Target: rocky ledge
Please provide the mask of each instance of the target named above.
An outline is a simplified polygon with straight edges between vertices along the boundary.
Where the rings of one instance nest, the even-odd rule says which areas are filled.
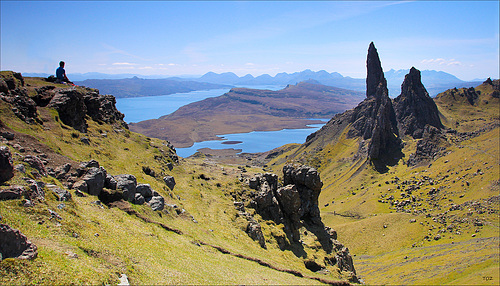
[[[84,87],[59,87],[48,82],[45,85],[38,87],[28,85],[20,73],[12,72],[2,72],[0,75],[0,99],[11,104],[13,112],[22,120],[31,124],[44,124],[37,114],[37,108],[46,106],[57,110],[61,121],[65,124],[83,133],[87,132],[87,125],[86,118],[87,116],[100,123],[117,124],[124,128],[128,128],[126,123],[123,121],[124,115],[118,111],[115,105],[117,100],[111,95],[101,95],[98,90]]]

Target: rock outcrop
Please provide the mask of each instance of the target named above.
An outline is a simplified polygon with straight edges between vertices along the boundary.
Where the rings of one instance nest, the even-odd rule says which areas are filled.
[[[328,255],[323,262],[331,266],[337,264],[341,271],[347,271],[352,273],[353,281],[357,281],[352,260],[348,249],[336,240],[337,236],[336,232],[322,223],[318,204],[318,200],[323,184],[316,169],[302,165],[287,164],[283,168],[283,187],[279,184],[277,175],[269,173],[256,175],[248,180],[249,187],[257,192],[251,192],[249,206],[254,209],[264,220],[270,220],[283,225],[283,229],[291,244],[302,244],[302,231],[306,229],[315,235],[315,239],[320,242],[321,246]],[[244,217],[248,223],[246,231],[251,238],[259,242],[260,246],[266,249],[266,240],[262,232],[260,224],[244,209],[244,203],[235,201],[235,207],[239,212],[239,216]],[[325,267],[312,260],[305,260],[305,266],[312,271],[319,271]],[[278,234],[273,234],[280,248],[286,250],[288,241]]]
[[[24,86],[25,84],[24,79],[20,73],[12,72],[3,72],[0,75],[0,99],[11,104],[12,110],[17,117],[26,122],[32,124],[41,122],[38,116],[36,106],[37,106],[34,100],[28,96],[28,91]]]
[[[434,160],[444,155],[446,148],[450,145],[442,131],[435,127],[430,125],[426,125],[423,131],[422,139],[417,142],[415,153],[411,154],[406,165],[411,166],[415,166],[422,163],[426,163],[432,160]]]
[[[51,100],[48,106],[57,110],[58,111],[60,120],[65,124],[68,125],[81,132],[86,132],[88,127],[85,118],[87,111],[82,95],[74,89],[68,89],[57,92]]]
[[[351,128],[348,132],[348,138],[360,137],[364,140],[369,140],[367,149],[361,147],[365,144],[361,144],[359,152],[366,156],[371,161],[379,165],[384,166],[394,159],[401,156],[401,140],[399,139],[395,112],[391,100],[388,95],[387,83],[382,70],[377,50],[371,42],[368,52],[367,61],[367,98],[350,112],[346,112],[345,116],[348,122],[352,123]]]
[[[14,175],[14,169],[12,155],[9,148],[5,146],[0,146],[0,183],[2,183],[11,179]]]
[[[8,224],[0,224],[0,261],[7,258],[30,259],[35,259],[38,254],[37,250],[37,246],[29,241],[26,236],[16,229],[11,228]]]
[[[22,186],[13,185],[15,186],[11,186],[5,189],[0,189],[0,200],[12,200],[19,199],[26,193],[26,189]]]
[[[249,180],[249,187],[257,191],[253,199],[250,204],[264,219],[269,219],[275,222],[284,224],[285,230],[289,235],[292,241],[298,241],[300,236],[298,231],[302,224],[301,221],[306,221],[310,224],[323,226],[318,205],[318,200],[322,185],[318,172],[313,168],[301,165],[285,165],[283,168],[283,178],[284,186],[278,186],[278,176],[270,173],[262,174],[257,175]]]
[[[394,107],[399,129],[401,135],[409,135],[416,139],[422,138],[424,129],[426,125],[429,125],[439,129],[445,128],[444,127],[439,117],[439,112],[437,106],[432,98],[430,97],[421,81],[421,76],[420,71],[412,67],[406,76],[401,88],[401,93],[398,97],[394,99]]]
[[[127,124],[123,121],[124,115],[117,110],[115,97],[111,95],[101,95],[98,90],[84,87],[77,87],[61,88],[51,85],[36,88],[25,85],[24,79],[20,73],[10,72],[3,72],[0,78],[0,98],[12,105],[12,110],[14,114],[24,121],[31,124],[39,123],[44,124],[38,117],[37,108],[47,106],[58,111],[60,120],[65,124],[81,132],[87,132],[87,115],[96,122],[113,124],[116,123],[123,127],[128,128]]]
[[[368,98],[375,95],[379,88],[380,84],[387,86],[380,60],[377,50],[373,42],[371,42],[369,46],[367,60],[366,64],[367,68],[366,89],[366,95]]]

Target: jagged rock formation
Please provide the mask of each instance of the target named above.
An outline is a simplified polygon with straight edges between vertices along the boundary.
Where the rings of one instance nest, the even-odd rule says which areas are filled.
[[[367,58],[367,98],[354,108],[336,116],[331,120],[321,129],[315,133],[311,134],[306,140],[306,146],[318,138],[325,136],[333,139],[336,138],[350,125],[347,135],[348,138],[361,137],[360,147],[357,154],[366,157],[378,167],[382,169],[388,164],[401,157],[401,141],[398,134],[396,115],[391,100],[388,95],[387,83],[384,76],[377,50],[372,42],[369,47]],[[323,143],[329,144],[328,140]]]
[[[257,191],[249,205],[253,208],[265,219],[273,220],[274,222],[284,224],[285,230],[289,235],[292,241],[296,242],[301,238],[298,230],[302,225],[301,221],[306,220],[309,224],[322,225],[318,203],[318,198],[321,191],[322,183],[318,173],[314,168],[303,166],[285,165],[283,168],[283,178],[284,186],[279,186],[278,181],[278,176],[270,173],[263,174],[259,174],[249,180],[249,187]]]
[[[415,153],[411,154],[406,165],[411,166],[415,166],[421,163],[425,163],[431,160],[435,160],[443,155],[447,147],[450,145],[447,141],[446,137],[442,131],[435,127],[430,125],[426,125],[422,133],[422,139],[417,142]]]
[[[11,228],[8,224],[0,224],[0,261],[7,258],[30,259],[35,259],[38,254],[37,250],[37,246],[28,240],[26,236],[16,229]]]
[[[277,224],[283,224],[285,233],[291,244],[301,243],[301,234],[300,229],[304,228],[312,232],[328,255],[324,258],[324,263],[331,265],[337,265],[341,271],[347,271],[352,273],[353,281],[357,281],[352,259],[347,248],[337,241],[337,236],[336,232],[323,224],[321,220],[318,204],[318,200],[323,184],[316,169],[307,166],[287,164],[283,168],[283,187],[278,182],[278,176],[270,173],[256,175],[248,180],[249,187],[256,191],[250,194],[251,200],[249,205],[264,219],[273,221]],[[245,218],[248,222],[246,231],[251,238],[259,242],[262,248],[266,247],[260,224],[246,211],[242,202],[235,202],[235,206],[239,211],[239,215]],[[304,260],[305,266],[312,271],[318,271],[324,268],[313,260]],[[278,234],[275,238],[281,249],[286,249],[288,242]]]
[[[366,96],[369,97],[373,96],[376,94],[380,84],[387,86],[387,82],[386,82],[378,53],[372,41],[369,46],[367,60],[366,64],[367,68],[366,89]]]
[[[412,67],[409,73],[405,76],[405,80],[401,86],[401,93],[398,97],[394,99],[394,107],[399,129],[401,135],[409,135],[416,139],[422,138],[424,129],[426,125],[429,125],[439,129],[445,128],[444,127],[439,117],[439,112],[437,106],[432,98],[430,97],[421,81],[421,76],[420,71]]]
[[[436,101],[446,104],[454,103],[465,103],[472,106],[478,106],[481,104],[488,104],[489,100],[494,100],[500,98],[500,80],[491,80],[491,78],[486,79],[480,86],[467,88],[456,88],[450,89],[436,96]],[[481,90],[486,90],[482,94]]]
[[[65,124],[72,127],[77,130],[85,133],[87,129],[86,116],[88,116],[97,122],[111,124],[116,123],[124,128],[128,128],[126,123],[123,121],[124,115],[115,108],[116,101],[114,97],[110,95],[101,95],[98,90],[84,87],[78,87],[60,88],[50,85],[37,88],[26,86],[24,79],[20,73],[10,72],[3,72],[0,77],[0,99],[11,104],[13,112],[21,119],[26,122],[32,124],[38,123],[43,124],[43,122],[38,118],[37,107],[43,107],[47,106],[58,111],[60,120]]]
[[[63,90],[57,93],[51,100],[48,106],[57,110],[58,111],[60,120],[65,124],[68,125],[81,132],[86,132],[88,127],[85,118],[87,111],[82,95],[74,89],[69,89],[67,90]]]

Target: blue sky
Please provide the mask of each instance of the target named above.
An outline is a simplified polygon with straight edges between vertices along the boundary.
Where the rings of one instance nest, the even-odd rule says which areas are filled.
[[[2,1],[1,6],[1,70],[53,73],[60,60],[66,61],[66,72],[71,73],[100,72],[113,74],[132,73],[147,75],[201,75],[207,72],[233,72],[241,76],[249,73],[255,76],[266,73],[273,75],[280,72],[296,72],[306,69],[338,72],[345,76],[361,78],[366,76],[366,55],[369,43],[373,41],[379,52],[384,70],[415,68],[446,71],[464,80],[499,76],[499,1],[252,1]]]

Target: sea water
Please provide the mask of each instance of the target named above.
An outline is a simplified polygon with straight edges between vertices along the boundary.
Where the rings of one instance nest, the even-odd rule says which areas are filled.
[[[249,153],[264,152],[291,143],[304,143],[307,136],[321,128],[325,124],[311,124],[308,128],[296,129],[285,129],[277,131],[256,131],[245,133],[218,135],[222,140],[216,140],[200,142],[195,143],[192,147],[186,148],[177,148],[177,154],[182,157],[187,157],[194,154],[197,150],[202,148],[221,149],[229,149],[227,148],[241,149],[241,152]],[[222,95],[231,89],[214,89],[212,90],[205,90],[159,96],[153,96],[129,98],[117,98],[117,109],[125,115],[124,119],[127,123],[136,122],[152,119],[156,119],[164,115],[168,115],[184,105],[208,98]],[[285,86],[266,85],[268,86],[240,86],[256,89],[280,90]],[[328,119],[317,119],[326,122]],[[232,141],[235,144],[224,144]]]
[[[194,154],[198,150],[203,148],[218,149],[227,149],[231,148],[241,150],[242,153],[255,153],[268,151],[286,144],[295,143],[303,144],[307,136],[321,128],[325,123],[308,125],[310,128],[294,129],[285,129],[277,131],[255,131],[247,133],[217,135],[223,140],[217,140],[197,142],[192,146],[187,148],[176,148],[176,153],[182,157],[188,157]],[[225,142],[235,142],[235,144],[225,144]],[[329,119],[318,119],[325,122]]]
[[[156,119],[164,115],[167,115],[174,112],[179,108],[190,103],[202,100],[207,98],[220,96],[229,91],[231,89],[214,89],[210,90],[195,91],[186,93],[177,93],[168,95],[127,98],[117,98],[117,104],[116,102],[117,109],[125,115],[124,121],[128,123],[137,122],[152,119]]]
[[[152,119],[156,119],[162,116],[172,113],[182,106],[211,97],[216,97],[224,94],[230,91],[229,87],[228,89],[218,89],[195,91],[184,93],[177,93],[168,95],[136,97],[130,98],[117,98],[116,108],[125,115],[124,121],[128,123],[134,122],[135,123],[146,120]],[[256,89],[280,90],[285,87],[280,85],[264,85],[260,86],[238,86],[241,87],[246,87]]]

